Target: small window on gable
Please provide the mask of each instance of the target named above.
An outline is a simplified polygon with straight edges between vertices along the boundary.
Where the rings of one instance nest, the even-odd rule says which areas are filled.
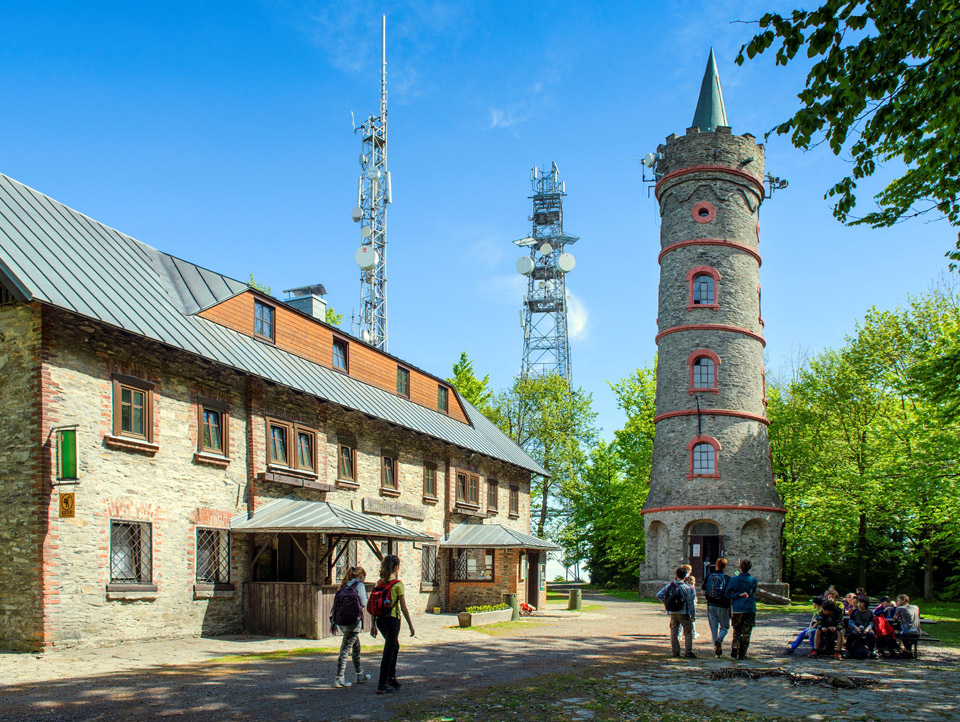
[[[410,394],[410,373],[408,369],[397,366],[397,394],[409,398]]]
[[[448,389],[443,386],[438,386],[438,410],[445,413],[448,412]]]
[[[345,372],[349,372],[349,346],[347,341],[335,338],[333,341],[333,367],[338,370]]]
[[[272,305],[260,300],[254,300],[254,333],[256,337],[273,342],[275,339],[275,309]]]
[[[693,297],[693,305],[710,305],[715,303],[715,290],[714,279],[708,275],[700,275],[694,278]]]

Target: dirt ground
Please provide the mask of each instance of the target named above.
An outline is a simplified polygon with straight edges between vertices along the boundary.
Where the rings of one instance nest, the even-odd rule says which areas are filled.
[[[556,611],[522,625],[482,631],[444,628],[455,618],[424,615],[415,619],[419,638],[410,641],[402,631],[398,675],[403,685],[396,694],[375,695],[375,683],[343,689],[331,688],[337,658],[331,653],[216,661],[217,656],[331,646],[330,641],[272,640],[245,637],[159,642],[97,650],[56,652],[43,655],[0,654],[0,720],[151,720],[161,718],[209,720],[389,720],[413,700],[429,711],[435,705],[439,717],[448,703],[462,693],[560,672],[594,674],[605,665],[619,665],[618,677],[628,693],[657,696],[675,684],[688,686],[690,695],[719,699],[730,690],[734,702],[751,680],[724,681],[715,689],[700,684],[705,670],[736,665],[731,659],[714,660],[705,617],[698,622],[697,660],[675,660],[670,656],[664,612],[653,605],[586,593],[584,603],[604,605],[602,610],[580,613]],[[763,614],[755,631],[748,666],[788,666],[802,672],[812,664],[829,665],[832,672],[881,675],[883,684],[876,692],[903,703],[906,714],[929,697],[929,714],[916,714],[915,719],[948,719],[960,705],[957,650],[927,647],[920,662],[829,662],[783,657],[783,649],[809,617],[795,614]],[[799,697],[792,708],[774,682],[766,679],[751,711],[796,718],[812,708],[809,698]],[[557,718],[590,719],[589,701],[579,700],[557,713]],[[365,657],[365,668],[376,678],[380,650],[371,647]],[[820,694],[834,713],[850,708],[849,701]],[[888,707],[883,719],[899,719],[899,710]],[[579,704],[580,714],[564,716]]]

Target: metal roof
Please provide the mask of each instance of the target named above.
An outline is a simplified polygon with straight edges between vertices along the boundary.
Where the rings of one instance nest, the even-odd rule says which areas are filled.
[[[249,533],[306,532],[365,537],[375,539],[386,539],[433,542],[433,538],[371,515],[359,513],[329,502],[302,500],[293,495],[282,499],[275,500],[255,511],[252,517],[242,513],[232,518],[230,527],[232,531]]]
[[[719,126],[729,126],[726,114],[714,52],[711,48],[701,87],[697,106],[692,124],[693,127],[699,127],[702,132],[712,132]]]
[[[560,546],[531,535],[525,534],[498,524],[478,524],[462,523],[452,530],[445,541],[441,542],[440,546],[448,548],[519,548],[552,551],[560,550]]]
[[[461,397],[470,425],[343,374],[192,314],[249,289],[247,284],[170,256],[100,223],[0,173],[0,279],[26,300],[37,300],[211,360],[451,444],[547,476],[548,472]]]

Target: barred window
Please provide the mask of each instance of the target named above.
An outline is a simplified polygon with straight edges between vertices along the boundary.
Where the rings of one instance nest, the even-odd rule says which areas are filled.
[[[230,582],[230,542],[229,531],[224,529],[216,529],[198,528],[196,542],[196,582],[204,584],[226,584]]]
[[[423,584],[434,584],[438,583],[438,562],[437,545],[425,544],[422,547],[421,561],[422,560],[421,580]]]
[[[494,549],[461,549],[456,551],[456,556],[454,566],[454,581],[493,581],[494,575]]]
[[[129,584],[143,584],[152,582],[151,523],[145,522],[111,521],[110,566],[110,583]]]
[[[711,475],[715,474],[716,465],[715,450],[711,444],[705,443],[699,443],[694,446],[692,452],[693,457],[692,462],[693,475]]]
[[[715,293],[714,280],[712,276],[704,274],[696,277],[693,282],[693,305],[699,305],[714,304]]]
[[[715,365],[712,359],[708,357],[699,357],[694,361],[693,368],[693,389],[700,389],[715,388]]]

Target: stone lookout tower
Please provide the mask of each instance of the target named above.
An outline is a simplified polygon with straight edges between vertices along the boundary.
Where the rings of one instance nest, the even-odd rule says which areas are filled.
[[[649,593],[672,577],[679,563],[690,563],[699,581],[706,565],[725,555],[735,570],[739,558],[751,558],[754,574],[768,591],[787,593],[781,581],[781,533],[785,511],[774,486],[767,428],[763,351],[765,346],[760,300],[759,208],[764,198],[764,150],[751,134],[734,135],[728,123],[712,49],[691,128],[683,136],[671,135],[657,149],[656,191],[661,217],[656,427],[649,494],[644,507],[646,558],[640,593]]]

